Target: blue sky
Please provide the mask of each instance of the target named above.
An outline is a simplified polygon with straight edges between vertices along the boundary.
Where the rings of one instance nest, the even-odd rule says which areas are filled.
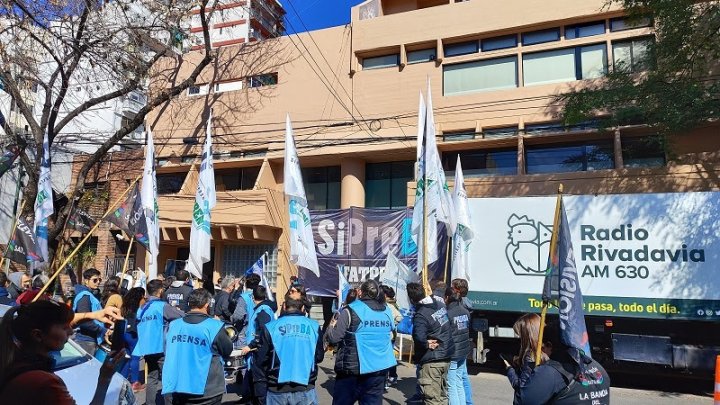
[[[364,1],[365,0],[280,0],[286,11],[286,30],[288,34],[313,30],[347,24],[350,20],[350,8]]]

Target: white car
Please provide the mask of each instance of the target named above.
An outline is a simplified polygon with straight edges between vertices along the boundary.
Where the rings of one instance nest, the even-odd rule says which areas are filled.
[[[70,339],[61,351],[51,353],[55,361],[53,372],[63,380],[72,396],[78,405],[89,404],[93,397],[96,389],[101,363],[82,349],[82,348]],[[137,403],[131,384],[120,374],[116,373],[112,378],[105,397],[104,405],[133,405]],[[10,307],[5,305],[0,305],[0,318],[4,315]]]

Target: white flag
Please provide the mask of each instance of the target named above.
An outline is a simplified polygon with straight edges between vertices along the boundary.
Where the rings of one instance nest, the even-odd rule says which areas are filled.
[[[34,206],[35,215],[34,222],[35,232],[38,246],[44,262],[49,263],[48,238],[48,227],[49,217],[54,213],[53,194],[51,175],[51,164],[49,140],[47,132],[45,132],[43,140],[43,155],[41,161],[40,171],[36,198]]]
[[[142,183],[141,198],[145,214],[147,224],[149,244],[149,260],[148,275],[151,280],[157,278],[157,272],[158,266],[157,259],[159,251],[159,239],[160,235],[159,224],[159,214],[157,200],[157,186],[153,136],[149,127],[147,127],[147,143],[145,153],[145,159]]]
[[[212,114],[210,114],[207,121],[206,138],[205,144],[202,156],[195,202],[193,210],[190,240],[190,259],[188,262],[188,269],[196,278],[202,278],[202,272],[203,264],[211,260],[211,210],[216,206],[216,198],[211,136],[212,128]]]
[[[474,234],[471,228],[471,219],[468,205],[467,194],[464,184],[464,179],[461,165],[460,156],[458,155],[456,166],[453,198],[454,200],[454,207],[457,218],[457,227],[453,239],[452,279],[463,278],[469,281],[471,270],[470,265],[469,250],[474,237]]]
[[[412,271],[398,258],[390,251],[388,254],[385,266],[385,270],[380,277],[380,283],[391,287],[395,290],[396,296],[396,302],[400,310],[409,310],[411,306],[406,288],[408,282],[420,282],[418,275]]]
[[[284,166],[284,191],[288,199],[290,234],[291,261],[295,264],[305,268],[320,276],[310,216],[299,163],[289,116],[286,119],[286,132]]]

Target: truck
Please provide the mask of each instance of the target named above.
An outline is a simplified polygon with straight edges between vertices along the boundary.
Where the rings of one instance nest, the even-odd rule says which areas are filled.
[[[720,192],[686,192],[598,195],[564,195],[563,201],[570,228],[574,257],[584,301],[583,305],[592,356],[610,370],[614,369],[668,372],[683,372],[698,376],[707,376],[714,368],[716,357],[720,352]],[[556,201],[556,196],[469,198],[474,238],[471,248],[471,263],[475,264],[470,277],[468,298],[472,303],[473,327],[478,331],[476,361],[481,362],[493,359],[492,352],[517,353],[518,341],[511,327],[523,313],[540,312],[542,305],[541,295],[550,247]]]

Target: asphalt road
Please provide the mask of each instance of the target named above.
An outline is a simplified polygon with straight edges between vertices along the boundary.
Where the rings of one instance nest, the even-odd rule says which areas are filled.
[[[646,405],[711,404],[712,382],[692,382],[679,378],[661,378],[649,376],[612,376],[613,386],[611,390],[611,400],[614,405],[619,404]],[[473,400],[475,404],[486,405],[504,405],[511,404],[513,394],[505,376],[501,374],[471,368],[470,372],[473,389]],[[414,366],[402,364],[398,366],[399,382],[386,393],[384,403],[393,405],[405,403],[414,393],[415,387]],[[333,370],[334,359],[329,354],[321,365],[321,370],[319,374],[317,390],[320,404],[331,404],[332,400],[333,380],[334,375]],[[240,398],[234,394],[226,394],[223,403],[233,404]],[[144,393],[138,394],[139,403],[144,403]]]

